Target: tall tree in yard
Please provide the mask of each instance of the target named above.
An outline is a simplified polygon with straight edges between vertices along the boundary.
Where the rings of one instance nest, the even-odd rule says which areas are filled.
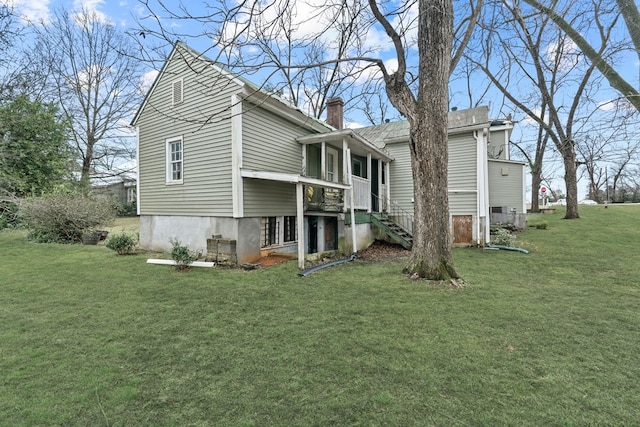
[[[405,271],[429,279],[454,279],[458,277],[452,263],[447,184],[448,140],[447,130],[448,108],[448,84],[450,73],[457,63],[472,34],[483,0],[457,0],[459,7],[455,17],[458,22],[454,36],[454,10],[452,0],[427,0],[382,2],[373,0],[298,2],[282,0],[249,0],[241,2],[208,7],[208,13],[190,14],[185,7],[173,12],[161,2],[145,2],[151,17],[149,24],[141,26],[145,35],[156,35],[171,42],[173,37],[185,40],[186,34],[171,34],[167,21],[171,19],[189,20],[202,24],[203,32],[216,35],[215,58],[229,64],[233,69],[248,72],[243,66],[257,64],[287,73],[335,64],[357,64],[357,67],[332,67],[338,74],[348,69],[353,80],[363,75],[381,76],[388,100],[410,123],[410,145],[414,183],[414,237],[412,254]],[[347,16],[351,23],[347,28],[358,35],[351,46],[341,43],[317,59],[318,63],[308,63],[309,56],[287,57],[285,62],[274,63],[271,51],[264,55],[254,49],[242,49],[254,45],[254,22],[264,22],[263,14],[272,14],[269,20],[274,26],[261,27],[261,34],[277,33],[276,23],[283,21],[279,19],[293,4],[304,4],[310,8],[306,15],[297,17],[301,22],[291,27],[294,33],[304,26],[320,27],[315,36],[308,36],[308,40],[328,36],[340,38],[338,30]],[[393,67],[379,55],[380,49],[367,49],[366,42],[371,30],[384,30],[391,43],[395,61]],[[254,62],[247,59],[250,54],[258,55]]]
[[[619,91],[636,110],[640,111],[640,92],[635,82],[632,82],[624,77],[622,71],[628,65],[625,61],[618,64],[609,56],[605,54],[592,44],[576,26],[573,17],[572,9],[582,7],[581,2],[569,2],[529,0],[522,0],[536,10],[550,18],[577,46],[589,60],[602,74],[608,81],[611,87]],[[640,14],[636,0],[615,0],[615,5],[619,14],[613,15],[616,20],[620,14],[622,16],[626,30],[626,36],[630,43],[632,52],[640,59]],[[587,7],[589,15],[586,19],[601,26],[608,26],[612,15],[609,10],[609,4],[598,1]],[[568,12],[566,7],[567,3],[571,6]]]
[[[537,123],[539,131],[535,162],[532,168],[532,197],[537,198],[538,190],[543,178],[541,172],[543,150],[548,138],[552,142],[563,161],[567,206],[565,218],[569,219],[578,218],[578,183],[577,175],[579,163],[576,147],[587,131],[593,112],[599,109],[593,97],[600,88],[601,75],[597,74],[595,64],[583,61],[581,53],[568,36],[554,26],[550,18],[536,14],[521,0],[501,0],[485,14],[485,20],[482,25],[484,33],[478,50],[481,54],[468,54],[469,58],[482,70],[517,110],[523,111],[529,121]],[[612,35],[617,20],[611,18],[598,23],[598,54],[605,58],[617,50]],[[584,31],[588,30],[588,22],[583,21]],[[598,0],[603,8],[604,1]]]
[[[48,96],[57,103],[71,124],[73,146],[80,160],[81,181],[87,183],[92,174],[111,173],[100,169],[101,162],[123,152],[128,156],[133,148],[133,139],[129,137],[131,148],[119,143],[126,135],[126,126],[141,97],[140,87],[141,64],[133,55],[133,48],[127,36],[114,25],[96,13],[84,10],[74,13],[58,9],[51,22],[35,27],[37,34],[36,53],[40,60],[40,66],[47,76]]]
[[[398,60],[397,71],[389,73],[382,63],[379,67],[383,73],[387,94],[391,102],[410,123],[410,146],[414,187],[414,231],[413,249],[406,271],[431,279],[456,278],[451,255],[451,244],[447,187],[447,172],[448,152],[447,148],[448,92],[448,83],[450,72],[453,31],[453,9],[451,0],[420,1],[418,17],[418,42],[419,68],[416,94],[412,91],[407,74],[407,59],[402,38],[380,10],[374,0],[368,2],[374,15],[393,42]]]
[[[71,157],[66,141],[69,129],[67,123],[59,120],[57,107],[29,100],[27,96],[20,96],[14,99],[0,102],[0,189],[4,192],[20,197],[42,194],[67,178],[69,165]]]

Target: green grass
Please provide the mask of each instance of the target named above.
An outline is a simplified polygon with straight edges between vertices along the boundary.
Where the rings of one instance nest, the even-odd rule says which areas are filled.
[[[319,426],[334,425],[533,426],[638,425],[640,418],[640,250],[640,206],[584,206],[579,221],[562,220],[562,211],[532,219],[549,222],[546,231],[533,228],[518,236],[517,244],[531,251],[529,255],[514,252],[471,249],[454,250],[456,266],[468,285],[460,291],[423,281],[412,281],[399,274],[402,264],[355,262],[322,270],[306,278],[297,277],[296,261],[257,271],[195,269],[183,274],[165,266],[147,265],[145,255],[117,256],[103,246],[70,246],[27,243],[22,232],[0,232],[0,425],[165,426]]]

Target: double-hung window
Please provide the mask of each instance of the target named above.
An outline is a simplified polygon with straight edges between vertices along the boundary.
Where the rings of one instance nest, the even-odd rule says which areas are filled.
[[[166,140],[166,151],[167,155],[166,162],[166,179],[167,183],[182,183],[183,177],[183,139],[181,135],[180,137],[170,138]]]

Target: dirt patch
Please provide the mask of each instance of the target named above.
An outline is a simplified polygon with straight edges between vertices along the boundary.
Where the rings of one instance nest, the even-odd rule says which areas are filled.
[[[279,264],[283,262],[289,261],[291,258],[289,258],[281,256],[270,255],[270,256],[263,257],[254,262],[253,264],[255,264],[259,267],[267,267]]]
[[[357,255],[359,259],[370,261],[403,261],[407,259],[410,254],[410,251],[397,244],[377,240],[369,247],[363,250],[359,251]]]

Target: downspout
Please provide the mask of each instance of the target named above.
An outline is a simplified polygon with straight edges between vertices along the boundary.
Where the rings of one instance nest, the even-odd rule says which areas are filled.
[[[484,236],[485,242],[490,242],[490,214],[489,207],[490,203],[488,163],[488,157],[487,148],[489,133],[489,128],[483,128],[482,132],[483,134],[483,153],[484,175],[483,173],[484,189],[483,193],[484,195],[484,209],[485,213],[484,230]]]

